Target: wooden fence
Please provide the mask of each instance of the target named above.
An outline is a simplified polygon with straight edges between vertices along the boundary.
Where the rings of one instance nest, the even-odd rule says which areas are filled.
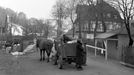
[[[127,63],[134,65],[134,47],[122,46],[122,62]]]

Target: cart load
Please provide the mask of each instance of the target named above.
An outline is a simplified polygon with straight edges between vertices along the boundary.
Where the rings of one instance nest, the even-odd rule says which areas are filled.
[[[75,57],[76,55],[76,47],[77,43],[76,42],[74,43],[67,43],[63,45],[62,46],[61,54],[63,58],[71,57]]]

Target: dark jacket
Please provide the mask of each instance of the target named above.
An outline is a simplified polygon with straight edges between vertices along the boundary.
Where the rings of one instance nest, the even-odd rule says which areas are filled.
[[[69,41],[72,41],[72,39],[65,35],[63,35],[63,42],[66,43]]]
[[[77,42],[76,51],[77,49],[76,54],[76,64],[81,65],[82,65],[83,61],[83,58],[84,54],[83,56],[84,52],[84,48],[82,47],[82,43],[81,42]]]

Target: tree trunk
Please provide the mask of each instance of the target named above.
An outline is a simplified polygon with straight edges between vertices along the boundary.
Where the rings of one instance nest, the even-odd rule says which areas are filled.
[[[129,40],[129,46],[132,46],[133,44],[133,39],[131,37]]]
[[[107,28],[106,29],[106,25],[103,19],[102,21],[103,31],[106,32]]]
[[[72,37],[74,37],[75,33],[75,26],[73,25],[75,25],[74,21],[72,17],[73,14],[71,13],[70,19],[72,23],[73,27],[73,32]]]
[[[74,38],[75,31],[74,22],[73,25],[73,36]]]
[[[81,20],[80,16],[81,17],[79,12],[78,16],[78,20],[79,30],[79,39],[83,38],[82,37],[81,32]]]
[[[98,17],[96,15],[96,25],[94,31],[94,46],[95,44],[95,39],[97,31],[98,25]]]
[[[128,31],[129,43],[130,48],[133,44],[133,41],[130,30],[129,23],[127,23],[125,25],[126,27],[127,33]]]
[[[89,19],[88,24],[88,33],[92,32],[91,31],[91,21]]]
[[[81,22],[79,22],[79,39],[83,38],[82,37],[81,32]]]
[[[106,26],[104,19],[104,15],[103,17],[104,13],[102,12],[100,13],[101,17],[101,21],[103,29],[103,32],[106,32],[107,29]],[[102,9],[102,8],[101,7],[101,9]]]

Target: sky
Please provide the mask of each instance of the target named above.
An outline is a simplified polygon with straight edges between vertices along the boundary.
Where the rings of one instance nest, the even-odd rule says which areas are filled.
[[[24,12],[27,16],[29,18],[33,17],[36,18],[40,19],[41,18],[47,19],[51,18],[51,14],[52,8],[56,1],[57,0],[0,0],[0,6],[5,8],[9,8],[17,12]]]

